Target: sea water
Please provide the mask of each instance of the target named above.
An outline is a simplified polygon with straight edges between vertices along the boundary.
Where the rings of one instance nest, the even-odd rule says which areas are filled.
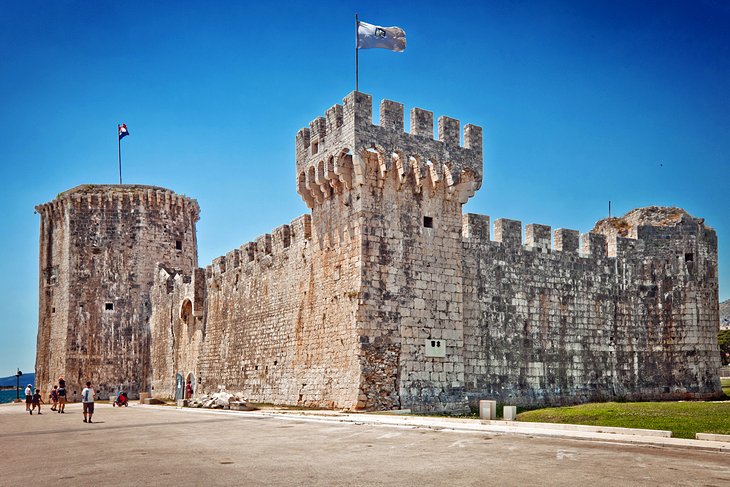
[[[16,390],[14,389],[12,390],[0,390],[0,403],[8,403],[14,401],[16,398]],[[22,387],[19,393],[19,397],[24,401],[25,400],[24,389]]]

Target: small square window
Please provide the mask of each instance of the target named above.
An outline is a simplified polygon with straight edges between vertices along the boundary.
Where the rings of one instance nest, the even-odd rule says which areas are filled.
[[[175,244],[176,250],[182,250],[182,241],[180,240],[176,240]]]
[[[685,262],[693,262],[693,253],[685,253]]]
[[[426,228],[433,228],[433,218],[429,216],[424,216],[423,221],[423,226]]]
[[[114,304],[112,303],[105,303],[105,310],[112,311],[110,310],[114,310]]]

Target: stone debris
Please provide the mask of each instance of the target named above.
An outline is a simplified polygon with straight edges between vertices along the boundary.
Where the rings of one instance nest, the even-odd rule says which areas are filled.
[[[220,409],[252,410],[256,409],[245,401],[240,394],[234,394],[224,391],[220,391],[215,393],[202,395],[202,396],[192,399],[189,403],[189,407],[197,408]]]

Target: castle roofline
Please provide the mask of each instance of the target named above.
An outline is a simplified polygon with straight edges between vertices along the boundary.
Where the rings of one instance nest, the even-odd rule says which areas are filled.
[[[157,186],[134,184],[82,184],[58,194],[52,201],[35,206],[35,210],[39,213],[63,207],[71,201],[89,201],[93,199],[112,200],[133,199],[141,201],[156,201],[157,204],[185,206],[190,208],[195,212],[196,218],[199,213],[199,208],[196,200],[177,193],[169,189]]]
[[[708,228],[704,223],[704,219],[695,217],[691,215],[685,210],[678,207],[650,206],[633,209],[621,217],[611,217],[600,220],[596,223],[592,231],[593,233],[612,234],[616,234],[624,237],[631,236],[633,230],[640,226],[669,227],[674,227],[685,224],[697,224]]]
[[[176,193],[169,189],[162,187],[149,185],[131,184],[82,184],[58,194],[57,199],[74,194],[93,194],[102,192],[112,194],[110,193],[125,192],[123,193],[133,192],[141,190],[146,190],[165,191],[174,194]]]

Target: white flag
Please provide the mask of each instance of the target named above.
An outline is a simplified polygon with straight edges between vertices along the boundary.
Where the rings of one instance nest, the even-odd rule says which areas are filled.
[[[382,27],[363,22],[358,22],[357,35],[357,49],[363,49],[380,48],[400,52],[404,51],[406,47],[405,31],[399,27]]]

